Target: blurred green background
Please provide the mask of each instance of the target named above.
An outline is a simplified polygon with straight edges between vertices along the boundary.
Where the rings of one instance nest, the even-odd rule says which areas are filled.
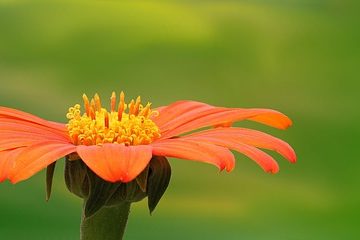
[[[276,154],[282,171],[276,175],[268,175],[246,157],[237,154],[237,167],[231,174],[219,173],[213,166],[171,158],[173,173],[169,188],[153,215],[149,216],[145,201],[133,205],[125,239],[295,239],[358,239],[359,234],[359,139],[360,135],[358,95],[360,87],[360,21],[357,1],[328,0],[184,1],[79,1],[45,2],[0,0],[0,105],[21,109],[51,120],[64,122],[67,108],[80,101],[82,93],[93,94],[97,92],[106,100],[113,90],[124,90],[129,98],[139,95],[156,106],[165,105],[180,99],[191,99],[227,107],[260,107],[277,109],[289,115],[294,120],[294,126],[287,131],[276,130],[250,123],[240,123],[239,126],[255,127],[287,140],[298,153],[298,163],[293,166]],[[8,182],[0,184],[0,239],[77,239],[81,208],[81,201],[66,190],[63,179],[63,163],[59,160],[52,199],[45,203],[45,189],[44,172],[20,184],[12,185]]]

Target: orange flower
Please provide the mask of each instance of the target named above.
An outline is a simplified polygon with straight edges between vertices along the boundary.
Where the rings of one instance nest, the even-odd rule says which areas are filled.
[[[153,156],[159,156],[172,157],[209,163],[215,165],[221,170],[225,169],[229,172],[234,168],[235,160],[231,150],[235,150],[249,157],[262,167],[267,172],[276,173],[279,169],[277,162],[269,155],[258,148],[274,150],[291,162],[296,162],[295,152],[286,142],[264,133],[254,130],[230,126],[233,122],[244,120],[251,120],[284,130],[292,124],[291,119],[279,112],[267,109],[249,109],[216,107],[203,103],[192,101],[179,101],[170,105],[151,110],[151,104],[142,105],[140,97],[126,105],[123,91],[117,107],[115,92],[111,97],[111,110],[109,111],[102,107],[100,97],[96,94],[91,101],[83,94],[85,113],[81,115],[80,104],[69,109],[67,116],[69,120],[68,124],[51,122],[21,111],[0,106],[0,181],[8,179],[13,183],[25,180],[46,167],[60,158],[68,156],[71,161],[81,159],[90,169],[103,179],[110,182],[129,182],[136,178],[145,168]],[[216,126],[199,132],[192,131],[212,126]]]

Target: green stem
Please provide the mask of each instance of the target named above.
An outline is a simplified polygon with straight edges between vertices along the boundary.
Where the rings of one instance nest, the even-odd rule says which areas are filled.
[[[124,234],[128,217],[130,210],[130,203],[124,202],[120,204],[110,207],[102,207],[99,211],[89,218],[85,218],[83,213],[81,224],[80,233],[80,240],[121,240]]]

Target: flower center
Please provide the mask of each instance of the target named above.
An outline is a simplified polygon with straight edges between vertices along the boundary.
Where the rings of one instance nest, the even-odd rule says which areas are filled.
[[[125,104],[123,91],[121,92],[118,107],[116,112],[116,95],[113,91],[111,98],[111,111],[109,112],[104,108],[102,108],[100,98],[97,93],[90,102],[88,98],[84,93],[83,97],[85,109],[85,113],[81,116],[80,105],[78,104],[70,108],[66,116],[69,120],[67,128],[72,141],[75,145],[100,145],[104,143],[116,143],[128,145],[144,145],[149,144],[161,136],[158,128],[154,122],[149,118],[155,114],[159,113],[156,111],[152,111],[148,102],[146,106],[142,106],[140,96],[135,100],[131,100],[130,104]],[[128,113],[124,112],[128,109]]]

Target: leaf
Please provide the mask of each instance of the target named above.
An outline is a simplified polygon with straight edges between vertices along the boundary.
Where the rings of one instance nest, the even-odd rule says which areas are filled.
[[[56,164],[56,162],[53,162],[53,163],[47,166],[46,173],[46,201],[49,201],[51,195],[52,187],[53,177]]]
[[[161,198],[165,192],[169,184],[171,176],[171,167],[168,161],[165,157],[158,156],[154,156],[151,161],[149,167],[149,172],[147,188],[148,200],[148,207],[151,215],[152,211],[153,212]]]

